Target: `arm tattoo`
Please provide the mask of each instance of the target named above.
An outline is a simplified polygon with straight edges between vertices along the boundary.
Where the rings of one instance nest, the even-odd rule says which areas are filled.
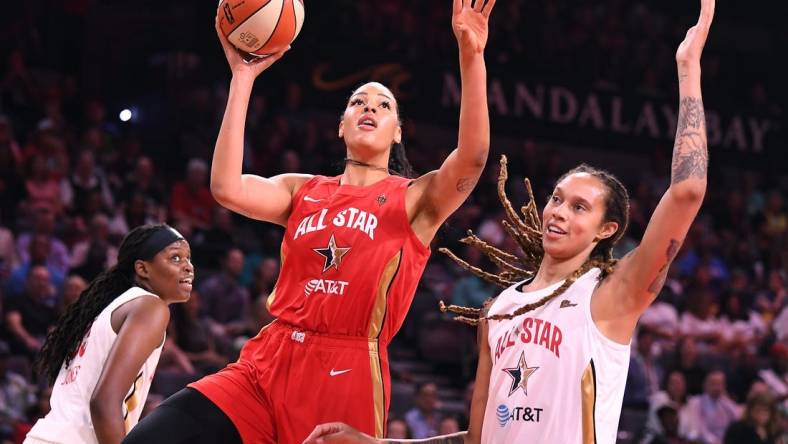
[[[648,293],[657,294],[662,288],[666,280],[669,266],[677,254],[680,247],[681,243],[675,239],[671,239],[666,252],[667,261],[660,269],[657,276],[648,288]]]
[[[681,99],[676,136],[673,153],[671,184],[677,184],[693,177],[704,179],[707,173],[708,157],[705,116],[702,99],[694,97],[685,97]]]
[[[456,190],[463,193],[471,191],[476,185],[476,181],[471,178],[460,178],[456,184]]]

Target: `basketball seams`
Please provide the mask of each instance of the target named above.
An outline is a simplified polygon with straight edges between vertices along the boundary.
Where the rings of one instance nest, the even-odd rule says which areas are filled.
[[[305,20],[305,8],[303,0],[293,0],[292,4],[294,8],[294,15],[296,26],[294,31],[293,40],[297,38],[301,31]],[[300,12],[300,20],[299,17],[299,10]],[[299,6],[297,6],[297,2]]]
[[[229,37],[229,35],[243,25],[243,24],[268,5],[273,0],[269,0],[250,13],[241,21],[227,33],[226,37]],[[229,5],[229,0],[226,0],[222,3],[228,3]],[[231,11],[233,6],[230,6]],[[280,17],[281,19],[281,12]],[[278,21],[277,24],[278,26]]]
[[[278,17],[276,23],[273,28],[273,31],[268,38],[258,49],[253,52],[259,51],[265,47],[275,36],[284,14],[285,8],[285,3],[293,0],[283,0]],[[259,55],[261,54],[256,54]]]

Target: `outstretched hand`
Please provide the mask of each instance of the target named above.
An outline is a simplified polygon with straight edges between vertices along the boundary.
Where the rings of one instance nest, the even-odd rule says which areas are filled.
[[[289,46],[285,49],[277,53],[264,57],[258,57],[239,51],[227,38],[223,33],[219,25],[221,10],[218,10],[215,22],[215,28],[223,49],[225,55],[233,75],[244,75],[248,74],[255,78],[277,61],[291,48]]]
[[[377,440],[354,429],[346,424],[337,422],[335,423],[328,423],[317,426],[309,436],[305,440],[302,444],[378,444]]]
[[[701,0],[701,9],[698,22],[688,30],[684,40],[680,44],[676,53],[676,61],[681,65],[700,62],[701,55],[706,42],[713,18],[715,6],[715,0]]]
[[[453,0],[453,6],[452,27],[461,52],[469,55],[482,53],[486,45],[488,37],[488,19],[497,0]]]

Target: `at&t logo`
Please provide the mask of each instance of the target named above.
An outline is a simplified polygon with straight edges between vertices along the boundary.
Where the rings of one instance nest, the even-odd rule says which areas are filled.
[[[510,422],[520,421],[521,422],[540,422],[541,414],[544,410],[543,408],[521,407],[516,407],[512,409],[502,403],[496,408],[496,413],[499,425],[502,429]]]

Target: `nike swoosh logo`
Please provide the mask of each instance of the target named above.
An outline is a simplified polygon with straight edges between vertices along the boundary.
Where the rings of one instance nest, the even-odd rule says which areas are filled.
[[[330,374],[331,378],[332,377],[344,374],[351,371],[353,369],[348,369],[344,370],[336,371],[333,369],[331,369]]]
[[[324,199],[315,199],[309,196],[304,196],[303,200],[309,202],[320,202]]]

